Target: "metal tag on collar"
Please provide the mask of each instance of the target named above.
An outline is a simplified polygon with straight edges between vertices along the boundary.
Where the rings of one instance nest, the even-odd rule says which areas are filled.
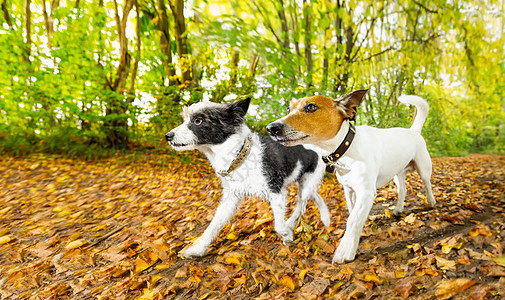
[[[333,174],[335,173],[335,165],[331,164],[327,164],[326,167],[326,172]]]
[[[217,171],[217,174],[223,177],[229,176],[229,172],[225,170],[220,170],[222,171]]]

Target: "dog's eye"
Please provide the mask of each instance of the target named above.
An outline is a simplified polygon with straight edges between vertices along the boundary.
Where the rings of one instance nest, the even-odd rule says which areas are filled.
[[[310,113],[315,112],[318,108],[318,106],[312,103],[309,104],[308,104],[304,107],[304,111],[308,113]]]
[[[201,125],[203,121],[202,118],[194,118],[193,121],[194,124],[198,126],[199,125]]]

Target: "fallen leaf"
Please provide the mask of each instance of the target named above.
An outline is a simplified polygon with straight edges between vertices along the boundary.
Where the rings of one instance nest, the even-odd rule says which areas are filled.
[[[66,245],[65,249],[69,250],[78,248],[86,244],[86,242],[84,240],[80,239],[73,241],[67,244],[67,247]]]
[[[503,267],[505,267],[505,255],[504,255],[500,257],[497,257],[493,258],[493,261],[497,264]]]
[[[445,279],[441,281],[436,284],[436,289],[435,294],[438,298],[443,300],[448,299],[469,288],[477,282],[469,279],[463,278],[459,278],[457,279],[451,279],[449,280]]]
[[[282,285],[287,287],[292,290],[295,290],[297,286],[295,282],[291,276],[287,275],[283,275],[277,282],[278,285]]]
[[[334,253],[335,249],[335,247],[331,244],[320,237],[318,237],[314,242],[314,244],[324,251],[326,253],[330,254]]]
[[[404,221],[408,224],[413,225],[416,219],[416,215],[413,213],[410,214],[404,218]]]
[[[419,283],[419,279],[418,279],[414,277],[409,277],[399,281],[396,285],[394,289],[394,294],[396,294],[405,299],[409,297],[412,294],[417,291],[417,284]]]
[[[443,270],[455,270],[456,268],[456,262],[452,260],[448,260],[444,258],[437,256],[435,256],[437,267]]]
[[[480,266],[479,268],[483,274],[484,273],[486,276],[495,277],[505,277],[505,268],[501,267],[497,265],[482,265],[484,266]]]
[[[7,235],[0,237],[0,245],[2,245],[10,242],[14,240],[15,238],[10,235]]]
[[[330,284],[330,280],[325,278],[315,278],[313,281],[308,284],[305,284],[300,290],[303,297],[309,299],[316,299],[324,293],[324,292]]]

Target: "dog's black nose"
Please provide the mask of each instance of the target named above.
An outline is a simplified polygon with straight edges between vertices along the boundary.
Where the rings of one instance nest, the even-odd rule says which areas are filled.
[[[165,135],[165,139],[169,142],[172,141],[175,135],[173,132],[169,132]]]
[[[279,122],[275,122],[267,125],[266,129],[270,134],[270,135],[274,136],[278,136],[281,132],[283,128],[284,124]]]

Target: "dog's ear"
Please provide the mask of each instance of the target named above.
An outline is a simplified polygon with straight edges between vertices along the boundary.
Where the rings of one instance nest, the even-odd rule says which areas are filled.
[[[354,120],[356,116],[357,112],[357,108],[361,103],[365,94],[368,90],[366,89],[364,90],[360,90],[354,91],[344,95],[337,99],[335,101],[336,106],[341,107],[349,119]]]
[[[251,99],[252,98],[248,97],[242,100],[238,101],[237,101],[231,104],[229,108],[229,111],[234,113],[234,114],[239,116],[243,118],[247,112]]]
[[[228,119],[231,123],[232,124],[237,124],[243,122],[245,116],[247,112],[251,99],[250,97],[246,97],[248,98],[229,104],[227,111],[229,115],[229,119]]]

